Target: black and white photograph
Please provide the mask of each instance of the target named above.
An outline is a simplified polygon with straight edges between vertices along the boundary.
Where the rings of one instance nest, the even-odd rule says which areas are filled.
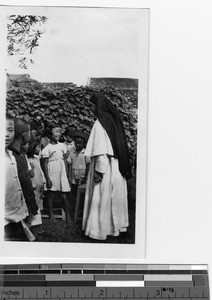
[[[4,253],[14,244],[23,249],[27,243],[34,254],[38,246],[47,245],[52,251],[59,246],[68,251],[74,247],[74,251],[86,253],[89,246],[89,256],[94,251],[110,253],[111,257],[119,255],[123,248],[123,258],[129,256],[129,249],[139,257],[145,257],[146,177],[146,159],[148,66],[149,9],[141,8],[82,7],[66,6],[62,7],[44,6],[3,6],[1,14],[1,22],[4,26],[4,41],[1,47],[1,54],[5,56],[4,64],[5,80],[2,95],[5,101],[5,187],[2,229],[3,234],[2,247]],[[48,255],[48,251],[44,249],[43,254]],[[98,253],[99,258],[105,254]]]

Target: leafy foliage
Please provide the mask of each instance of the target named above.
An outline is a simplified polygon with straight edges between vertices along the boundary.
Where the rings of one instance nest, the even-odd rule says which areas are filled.
[[[92,114],[88,100],[93,92],[97,91],[102,93],[111,100],[111,101],[118,109],[123,120],[130,153],[131,162],[133,166],[135,166],[135,162],[137,143],[137,109],[134,107],[137,100],[135,95],[133,100],[131,95],[127,94],[127,92],[119,91],[111,87],[100,89],[94,89],[87,86],[83,86],[79,87],[72,83],[44,84],[39,83],[39,89],[37,84],[35,84],[36,88],[34,88],[32,83],[17,83],[7,90],[7,112],[14,116],[24,117],[25,119],[35,121],[39,116],[45,122],[58,124],[65,130],[68,126],[89,133],[94,122],[94,115]]]
[[[7,37],[8,45],[7,50],[8,54],[12,57],[17,56],[18,60],[19,67],[23,69],[27,69],[27,68],[30,63],[34,63],[32,56],[35,50],[39,45],[38,41],[43,33],[40,29],[43,24],[47,21],[47,17],[43,16],[23,15],[25,16],[19,15],[9,15],[8,18],[7,28],[8,32]]]

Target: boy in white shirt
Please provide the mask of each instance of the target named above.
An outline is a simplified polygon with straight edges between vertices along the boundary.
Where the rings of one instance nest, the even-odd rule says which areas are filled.
[[[6,122],[5,145],[5,182],[5,220],[4,224],[5,240],[28,240],[24,232],[23,227],[23,221],[28,215],[28,211],[19,180],[18,175],[16,161],[15,157],[12,155],[12,151],[8,150],[9,145],[11,144],[14,138],[14,122],[12,117],[6,114]]]

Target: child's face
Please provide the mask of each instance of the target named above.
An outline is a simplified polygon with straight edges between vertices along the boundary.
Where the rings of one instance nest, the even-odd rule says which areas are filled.
[[[35,155],[39,155],[40,151],[41,150],[40,145],[37,145],[35,149],[35,153],[34,151]]]
[[[28,129],[25,133],[24,131],[23,138],[23,144],[24,144],[28,143],[31,137],[30,131],[30,127],[28,124]]]
[[[42,138],[42,135],[36,135],[36,141],[40,142]]]
[[[74,139],[75,143],[75,147],[77,151],[82,150],[84,146],[84,140],[82,139],[83,138],[77,137]]]
[[[14,121],[12,120],[6,120],[6,125],[5,140],[5,147],[7,148],[12,142],[14,138]]]
[[[58,142],[60,139],[61,135],[61,131],[60,127],[56,127],[52,129],[52,139],[53,141]]]
[[[34,129],[30,131],[32,132],[31,133],[35,136],[36,136],[37,131],[38,130]]]
[[[29,143],[25,143],[27,144],[22,145],[22,147],[21,147],[24,152],[27,153],[29,147]]]

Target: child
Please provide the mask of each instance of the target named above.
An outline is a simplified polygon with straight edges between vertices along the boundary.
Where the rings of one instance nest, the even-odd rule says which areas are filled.
[[[79,185],[83,184],[86,182],[89,165],[90,161],[88,157],[85,157],[85,145],[88,138],[88,135],[85,133],[80,131],[76,131],[73,133],[74,139],[75,147],[71,149],[71,151],[67,160],[69,167],[68,175],[69,179],[69,183],[71,184],[72,194],[74,201],[76,198],[77,190]]]
[[[49,144],[50,140],[46,135],[44,131],[43,137],[42,135],[41,140],[41,150],[42,150]]]
[[[30,125],[31,133],[32,134],[35,136],[36,136],[38,129],[38,128],[37,124],[33,121],[32,121],[28,124]]]
[[[18,175],[21,186],[28,210],[29,213],[28,222],[30,224],[32,216],[37,214],[37,207],[34,193],[28,168],[28,164],[25,155],[21,149],[23,145],[29,142],[30,138],[30,127],[28,123],[28,122],[21,118],[15,118],[14,120],[14,124],[15,136],[13,141],[10,146],[10,150],[12,150],[12,153],[15,157],[17,165]]]
[[[53,212],[53,202],[55,198],[57,190],[61,192],[61,194],[63,207],[66,215],[66,220],[67,224],[70,224],[70,216],[69,207],[68,192],[70,192],[70,186],[68,181],[64,156],[66,154],[67,150],[64,144],[59,142],[61,135],[61,131],[59,127],[55,125],[50,125],[45,132],[46,136],[50,139],[50,143],[42,150],[42,156],[44,163],[44,173],[46,180],[46,186],[48,190],[48,201],[49,215],[51,220],[56,221]]]
[[[22,222],[28,215],[28,211],[19,180],[18,175],[17,167],[15,158],[12,153],[8,148],[13,141],[14,137],[14,121],[12,117],[6,114],[6,122],[5,145],[5,160],[6,158],[5,165],[6,169],[5,184],[5,225],[4,229],[5,233],[5,239],[14,240],[26,240],[25,234],[22,229]]]
[[[63,142],[67,149],[67,152],[66,157],[67,159],[71,151],[75,146],[74,141],[74,129],[72,127],[68,127],[65,131],[62,137],[63,138]]]
[[[42,224],[41,213],[40,211],[43,209],[43,201],[44,187],[45,181],[46,183],[45,177],[41,168],[39,156],[40,152],[40,143],[34,140],[31,140],[29,144],[28,150],[27,153],[28,160],[34,172],[34,176],[32,179],[32,183],[34,190],[36,201],[37,206],[38,204],[38,214],[32,218],[32,226]]]

